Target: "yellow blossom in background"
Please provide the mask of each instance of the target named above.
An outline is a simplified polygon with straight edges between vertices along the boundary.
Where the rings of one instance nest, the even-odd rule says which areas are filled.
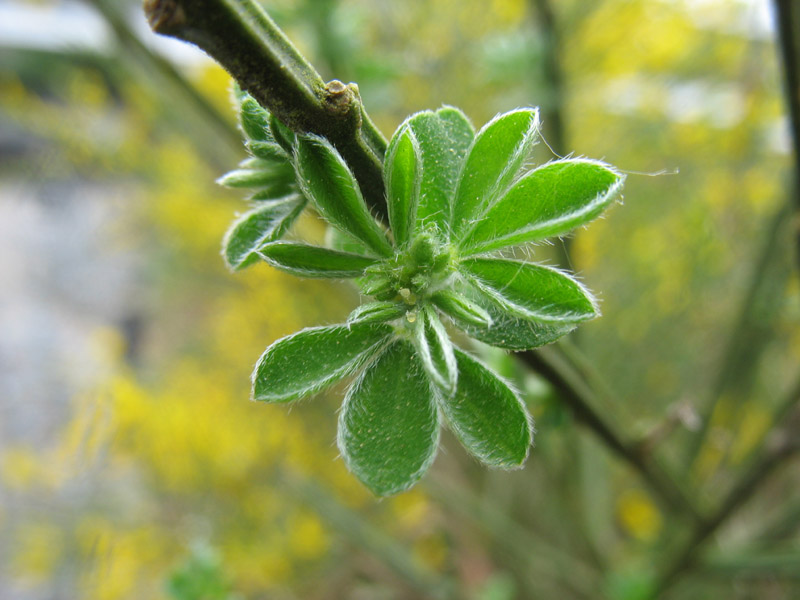
[[[730,451],[730,461],[734,464],[739,464],[749,457],[751,453],[763,439],[772,424],[772,413],[756,400],[745,403],[740,409],[738,430],[734,433],[734,439]]]
[[[12,568],[23,578],[33,582],[46,580],[53,574],[58,566],[59,561],[63,559],[64,543],[64,533],[55,523],[41,522],[37,523],[29,522],[22,525],[18,530],[14,540],[15,552],[12,559]]]
[[[440,532],[434,532],[420,538],[414,543],[413,552],[414,557],[420,565],[438,571],[444,569],[450,554],[450,549],[446,537]]]
[[[616,504],[617,515],[621,526],[627,534],[641,541],[646,542],[654,541],[661,532],[662,524],[662,517],[660,512],[648,495],[639,489],[629,489],[620,495]]]
[[[36,452],[29,448],[22,446],[17,446],[6,449],[0,457],[0,479],[5,486],[11,489],[22,490],[28,489],[41,482],[41,466],[39,457]]]

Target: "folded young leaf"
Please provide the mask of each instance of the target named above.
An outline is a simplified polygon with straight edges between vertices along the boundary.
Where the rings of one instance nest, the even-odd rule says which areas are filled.
[[[448,289],[444,289],[433,294],[430,298],[434,305],[447,315],[459,320],[468,322],[474,325],[482,327],[488,327],[491,323],[491,319],[488,313],[482,308],[461,295]]]
[[[364,295],[376,297],[379,300],[386,301],[394,299],[397,293],[392,281],[386,274],[378,273],[372,273],[368,270],[365,276],[355,281]]]
[[[256,250],[266,242],[278,239],[285,233],[304,208],[307,200],[298,194],[293,196],[266,204],[244,214],[231,225],[223,240],[223,255],[229,268],[235,271],[245,268],[258,260]]]
[[[579,283],[567,275],[555,269],[531,263],[495,258],[474,258],[462,261],[459,266],[462,273],[478,288],[514,316],[550,322],[568,322],[575,323],[597,317],[598,311],[595,302],[590,293]]]
[[[270,402],[289,402],[313,394],[355,372],[376,352],[389,341],[393,331],[390,326],[379,324],[355,324],[351,326],[341,325],[306,329],[277,341],[268,348],[258,361],[252,376],[254,400]]]
[[[537,139],[539,124],[538,109],[520,109],[497,116],[483,127],[476,136],[467,156],[457,187],[452,208],[452,223],[453,239],[458,240],[463,232],[468,230],[482,211],[498,197],[503,194],[521,168]]]
[[[398,131],[395,135],[399,138],[392,141],[384,163],[384,179],[387,196],[387,202],[390,226],[397,246],[402,248],[409,240],[413,234],[419,197],[422,171],[419,145],[412,129],[407,127]]]
[[[488,314],[491,321],[490,325],[477,324],[471,320],[464,319],[455,313],[449,313],[459,327],[473,338],[490,345],[510,350],[523,350],[535,348],[551,343],[574,329],[577,325],[573,322],[546,322],[513,316],[495,301],[467,282],[458,282],[456,291],[481,308]]]
[[[464,114],[458,109],[451,107],[443,107],[435,112],[425,111],[411,116],[401,125],[401,129],[407,126],[414,134],[419,144],[422,166],[421,192],[416,214],[416,230],[421,231],[431,224],[444,234],[449,233],[449,223],[452,197],[466,153],[474,137],[474,129]]]
[[[279,144],[287,154],[287,156],[292,156],[296,137],[295,133],[278,120],[274,115],[270,115],[269,126],[270,124],[270,130],[275,142]]]
[[[450,395],[455,391],[458,375],[453,346],[445,329],[434,310],[428,308],[421,310],[417,322],[415,341],[422,364],[434,385],[445,395]]]
[[[259,105],[257,101],[248,94],[243,94],[240,106],[240,126],[246,137],[251,140],[265,142],[270,142],[274,141],[270,128],[269,123],[270,116],[269,112]]]
[[[360,323],[368,323],[392,321],[405,315],[409,309],[408,305],[402,302],[376,301],[363,304],[356,308],[348,317],[347,324]]]
[[[472,229],[467,231],[459,244],[463,255],[476,254],[565,234],[599,216],[608,205],[619,196],[625,177],[604,163],[583,159],[565,159],[546,164],[529,173],[516,182],[501,198],[491,205],[477,218],[473,220]]]
[[[275,162],[283,162],[288,161],[289,157],[280,145],[273,141],[260,141],[252,140],[246,143],[247,148],[251,154],[260,159]]]
[[[274,171],[270,169],[255,169],[245,168],[231,171],[217,179],[217,183],[228,188],[257,188],[270,185],[273,181],[275,177]]]
[[[333,226],[326,227],[325,238],[325,246],[335,250],[366,256],[371,256],[373,253],[361,242],[337,228]]]
[[[277,179],[272,181],[267,185],[260,188],[259,191],[249,197],[249,201],[259,203],[280,200],[290,195],[300,195],[293,180],[288,181]]]
[[[456,349],[459,377],[457,390],[452,397],[438,396],[439,404],[451,429],[470,453],[489,466],[511,469],[520,467],[527,458],[533,435],[533,423],[523,403],[516,393],[491,370],[467,354]]]
[[[346,164],[334,147],[325,138],[310,136],[298,136],[295,145],[295,167],[300,187],[326,220],[362,242],[380,256],[391,256],[392,248],[384,233],[367,208],[354,177]]]
[[[435,457],[440,431],[437,410],[430,385],[419,358],[410,344],[398,340],[389,346],[373,363],[369,365],[347,393],[339,418],[338,446],[348,468],[370,489],[377,495],[388,496],[408,489],[426,472]]]
[[[265,244],[258,249],[258,255],[274,267],[301,277],[318,278],[348,278],[362,276],[366,267],[376,263],[376,259],[296,242],[287,242],[279,241]]]

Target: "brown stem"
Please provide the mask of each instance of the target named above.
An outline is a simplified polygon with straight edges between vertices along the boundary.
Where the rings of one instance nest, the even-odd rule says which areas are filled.
[[[260,5],[253,0],[145,0],[144,9],[151,27],[157,33],[177,38],[197,45],[224,67],[240,85],[277,118],[295,132],[320,134],[330,140],[350,166],[368,203],[377,216],[385,220],[386,212],[382,178],[382,161],[386,143],[364,111],[356,86],[343,84],[335,80],[327,84],[282,33]]]

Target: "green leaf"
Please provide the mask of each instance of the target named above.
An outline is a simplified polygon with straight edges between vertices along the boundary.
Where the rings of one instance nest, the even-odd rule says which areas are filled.
[[[479,131],[470,149],[460,176],[452,207],[452,227],[454,239],[458,240],[463,232],[469,229],[483,210],[506,190],[522,166],[536,140],[538,133],[539,121],[537,109],[519,109],[495,117]]]
[[[271,175],[269,181],[265,184],[258,187],[258,191],[248,199],[255,202],[260,202],[282,198],[291,194],[295,194],[300,193],[296,184],[294,169],[290,162],[284,162],[282,163],[272,163],[267,169]],[[263,164],[265,161],[258,161]]]
[[[258,257],[255,253],[258,248],[266,242],[280,238],[291,225],[304,208],[306,201],[302,196],[297,195],[266,204],[244,214],[233,223],[226,234],[223,241],[223,255],[229,268],[235,271],[241,270],[257,261]]]
[[[387,301],[392,299],[397,295],[397,291],[391,279],[384,273],[374,273],[368,270],[364,277],[360,278],[356,282],[363,294],[369,296],[374,296],[378,299]]]
[[[282,199],[290,195],[300,195],[294,184],[294,180],[290,181],[273,180],[270,184],[264,186],[256,193],[249,197],[249,200],[253,202],[268,202]]]
[[[409,307],[404,303],[385,301],[376,301],[363,304],[358,307],[348,316],[347,323],[363,323],[384,322],[391,321],[404,316],[407,312]]]
[[[594,318],[599,314],[594,300],[588,291],[579,283],[567,275],[555,269],[531,263],[495,258],[476,258],[462,261],[458,267],[479,289],[501,305],[507,311],[518,317],[547,321],[565,321],[574,323]]]
[[[364,244],[333,226],[326,227],[325,238],[325,246],[335,250],[366,256],[372,255],[372,253]]]
[[[473,338],[490,345],[510,350],[524,350],[546,345],[567,334],[575,328],[577,324],[570,322],[544,322],[537,320],[516,317],[510,314],[506,310],[473,286],[465,282],[456,283],[456,292],[482,308],[490,316],[491,325],[483,325],[461,318],[455,313],[450,314],[458,326]]]
[[[435,457],[439,436],[438,413],[428,379],[412,346],[405,341],[396,341],[385,350],[362,374],[347,393],[339,418],[338,446],[348,468],[370,489],[377,495],[388,496],[408,489],[426,472]]]
[[[387,202],[390,225],[393,233],[396,245],[400,247],[404,246],[412,237],[420,191],[421,179],[421,163],[419,146],[413,131],[409,128],[403,128],[394,135],[399,136],[398,140],[392,140],[384,166],[384,180],[387,193]]]
[[[279,172],[285,170],[274,164],[274,161],[269,161],[263,160],[257,157],[250,157],[241,161],[239,165],[240,169],[259,170],[274,172]]]
[[[481,327],[488,327],[491,323],[491,318],[486,310],[459,294],[451,290],[445,289],[433,294],[430,298],[434,305],[438,307],[441,311],[455,319],[467,322],[473,325]]]
[[[449,233],[449,225],[452,197],[466,153],[474,137],[474,129],[464,114],[458,109],[451,107],[444,107],[435,112],[427,111],[418,113],[408,118],[401,128],[407,126],[414,133],[419,145],[422,164],[421,194],[416,213],[417,230],[424,230],[430,222],[443,234]]]
[[[452,343],[443,325],[433,310],[429,309],[422,309],[417,322],[415,339],[417,348],[422,364],[434,385],[447,395],[452,394],[456,388],[458,372]]]
[[[306,329],[277,341],[266,350],[257,363],[252,378],[254,400],[270,402],[289,402],[313,394],[355,372],[383,345],[387,343],[394,330],[390,326],[379,324],[355,324],[351,326],[339,325]]]
[[[281,146],[288,156],[292,156],[296,137],[295,133],[278,120],[274,115],[270,115],[270,130],[275,141]]]
[[[460,242],[462,253],[476,254],[567,233],[576,227],[587,223],[600,215],[607,206],[619,196],[625,177],[606,164],[585,159],[569,159],[551,162],[536,169],[520,179],[496,202],[474,221],[474,227]]]
[[[376,263],[376,259],[296,242],[287,242],[279,241],[262,245],[258,250],[258,255],[274,267],[301,277],[318,278],[348,278],[362,276],[366,267]]]
[[[246,145],[249,151],[257,158],[274,162],[281,162],[288,161],[289,156],[286,153],[281,146],[273,141],[249,141]]]
[[[438,397],[439,404],[451,429],[470,453],[487,465],[507,469],[520,467],[526,460],[532,440],[533,430],[532,420],[518,395],[490,369],[466,353],[456,350],[455,355],[457,360],[459,376],[457,389],[453,397]]]
[[[295,146],[295,165],[299,185],[307,197],[312,200],[322,216],[329,222],[361,241],[380,256],[391,256],[392,249],[384,233],[367,208],[354,177],[346,164],[339,154],[326,139],[316,136],[298,136]]]
[[[267,169],[245,169],[237,169],[228,173],[217,179],[217,183],[229,188],[257,188],[270,185],[275,177],[274,171]]]
[[[269,112],[259,105],[257,101],[249,95],[245,95],[241,100],[240,111],[240,127],[248,139],[264,142],[270,142],[274,141],[269,125],[270,117]]]

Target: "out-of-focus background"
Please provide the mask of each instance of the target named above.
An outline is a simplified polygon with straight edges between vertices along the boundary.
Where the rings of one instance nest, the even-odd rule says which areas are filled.
[[[524,470],[509,473],[484,470],[447,438],[428,478],[409,493],[377,502],[346,472],[333,443],[341,388],[290,409],[249,402],[249,373],[269,342],[305,326],[341,321],[358,299],[348,285],[295,279],[261,264],[232,276],[219,256],[221,237],[244,200],[213,182],[245,156],[228,102],[229,77],[197,49],[150,34],[137,1],[0,0],[0,598],[14,600],[170,598],[179,600],[463,598],[473,600],[528,598],[646,599],[659,572],[679,552],[691,526],[668,511],[641,478],[576,421],[546,382],[497,353],[484,355],[520,388],[537,422],[536,444]],[[268,11],[325,77],[358,82],[366,108],[387,137],[408,113],[445,104],[460,106],[479,127],[496,113],[525,105],[541,106],[548,148],[540,144],[537,160],[569,153],[604,159],[629,173],[624,203],[571,239],[571,266],[601,298],[604,317],[581,327],[566,346],[596,389],[599,410],[676,478],[698,505],[712,512],[752,464],[796,379],[800,357],[800,301],[791,216],[791,146],[771,4],[764,0],[269,0]],[[718,529],[666,594],[672,598],[800,598],[800,463],[786,460]],[[536,248],[537,259],[557,261],[553,247]],[[300,227],[314,236],[321,226],[308,217]]]

